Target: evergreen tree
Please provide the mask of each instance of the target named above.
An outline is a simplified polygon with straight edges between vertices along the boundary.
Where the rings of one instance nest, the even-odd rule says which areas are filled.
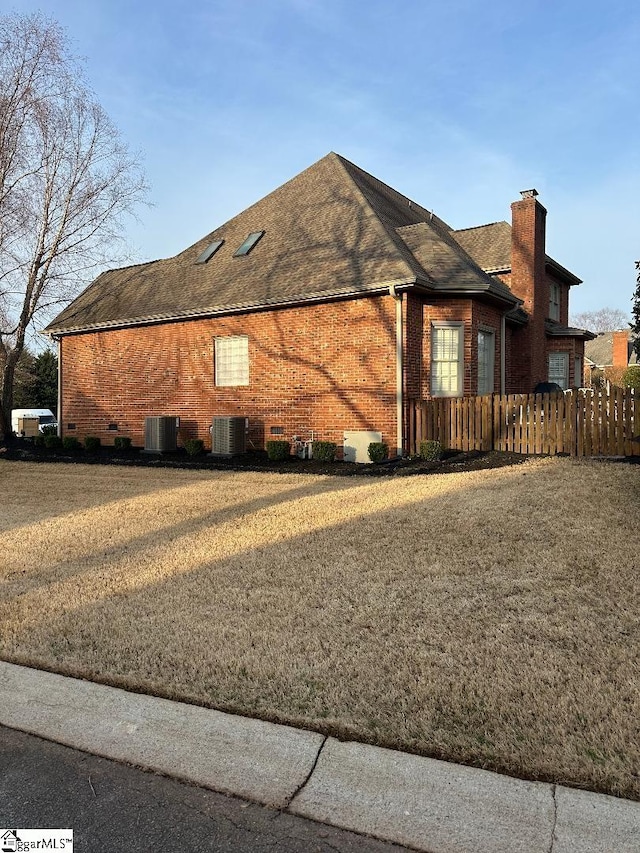
[[[19,358],[17,363],[14,381],[13,408],[30,408],[34,407],[33,398],[33,387],[36,379],[35,366],[36,360],[34,356],[28,349],[24,349]]]
[[[49,350],[45,350],[35,358],[34,367],[34,380],[32,388],[33,407],[38,408],[47,408],[57,413],[58,389],[58,360],[56,355]]]

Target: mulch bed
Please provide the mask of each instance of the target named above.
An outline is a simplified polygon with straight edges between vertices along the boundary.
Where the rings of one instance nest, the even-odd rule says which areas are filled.
[[[268,471],[279,473],[315,474],[337,476],[405,476],[480,470],[498,468],[523,462],[527,457],[521,454],[492,451],[446,451],[441,460],[436,462],[415,458],[394,459],[374,464],[360,464],[338,461],[330,463],[313,460],[304,460],[294,456],[284,461],[270,461],[265,451],[252,451],[245,454],[227,458],[204,455],[194,458],[188,456],[183,449],[175,453],[147,454],[135,449],[128,451],[117,451],[111,447],[102,447],[97,455],[81,451],[72,454],[35,447],[28,441],[17,441],[6,447],[0,448],[0,459],[16,461],[94,464],[205,470]]]

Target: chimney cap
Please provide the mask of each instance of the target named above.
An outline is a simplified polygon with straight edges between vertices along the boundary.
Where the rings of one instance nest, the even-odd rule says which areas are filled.
[[[533,198],[539,195],[538,191],[535,189],[530,189],[521,191],[520,192],[522,199]]]

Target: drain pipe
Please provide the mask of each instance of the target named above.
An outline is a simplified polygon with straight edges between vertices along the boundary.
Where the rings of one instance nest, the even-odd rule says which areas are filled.
[[[57,413],[56,417],[57,423],[57,433],[58,437],[62,437],[62,356],[61,337],[59,336],[54,338],[57,348],[58,373],[57,392]]]
[[[394,298],[396,307],[396,418],[397,424],[396,447],[396,455],[401,458],[403,454],[403,421],[404,417],[403,408],[403,301],[402,294],[397,292],[395,285],[389,285],[389,294]]]
[[[502,314],[501,321],[501,334],[500,357],[500,392],[501,396],[504,396],[506,392],[506,312]]]

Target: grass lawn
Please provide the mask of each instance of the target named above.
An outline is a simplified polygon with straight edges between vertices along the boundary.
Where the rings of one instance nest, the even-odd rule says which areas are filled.
[[[331,477],[0,462],[0,656],[6,660],[313,729],[349,738],[472,764],[528,778],[550,780],[640,799],[640,550],[638,546],[639,466],[548,458],[496,470],[399,478]]]

